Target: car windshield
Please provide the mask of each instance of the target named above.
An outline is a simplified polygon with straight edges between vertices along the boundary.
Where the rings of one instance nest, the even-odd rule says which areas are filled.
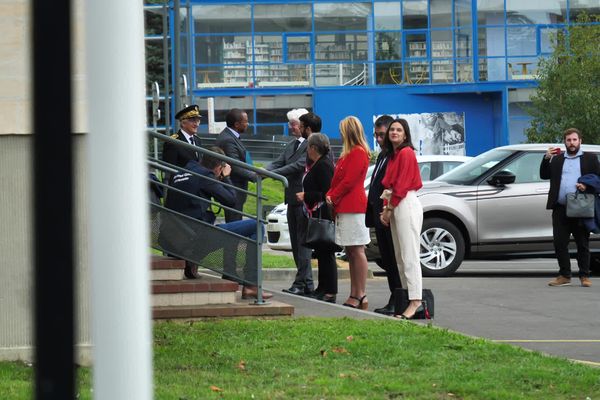
[[[487,172],[491,168],[511,155],[513,152],[509,150],[504,150],[494,149],[480,155],[469,161],[457,167],[434,180],[459,185],[468,185],[472,183]]]

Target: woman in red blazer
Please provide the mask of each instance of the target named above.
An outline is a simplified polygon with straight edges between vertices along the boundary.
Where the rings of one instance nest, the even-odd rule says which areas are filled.
[[[360,121],[355,116],[348,116],[340,122],[340,131],[343,142],[343,148],[341,156],[336,165],[330,189],[327,193],[326,202],[333,206],[336,217],[336,244],[345,247],[345,251],[348,256],[351,281],[350,295],[344,306],[363,309],[368,309],[368,301],[366,297],[366,282],[368,266],[363,246],[370,242],[369,230],[365,225],[365,213],[367,200],[363,184],[365,179],[369,163],[369,149],[364,136],[364,130]]]

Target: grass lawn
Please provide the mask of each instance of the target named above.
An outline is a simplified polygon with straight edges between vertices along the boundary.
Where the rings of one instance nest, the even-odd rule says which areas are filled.
[[[467,337],[442,330],[395,321],[306,318],[296,319],[254,319],[214,320],[189,323],[159,323],[154,325],[154,360],[155,398],[168,400],[199,399],[476,399],[600,399],[600,369],[578,364],[505,345]],[[32,369],[20,363],[0,363],[0,391],[2,398],[27,399],[32,395]],[[91,399],[89,369],[79,369],[80,399]]]

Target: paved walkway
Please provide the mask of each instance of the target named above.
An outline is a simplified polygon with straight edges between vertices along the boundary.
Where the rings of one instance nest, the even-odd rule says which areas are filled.
[[[600,366],[600,317],[598,301],[600,297],[600,278],[592,278],[594,286],[590,288],[580,288],[578,279],[573,279],[573,286],[554,288],[548,287],[547,283],[556,272],[553,260],[532,260],[519,262],[503,261],[467,262],[454,278],[424,278],[424,287],[433,289],[435,297],[435,326],[451,329],[465,334],[513,344],[526,348],[581,361]],[[349,292],[349,279],[340,279],[337,305],[330,304],[281,292],[290,285],[291,279],[265,280],[264,287],[274,293],[275,299],[295,306],[295,316],[346,317],[361,318],[390,318],[368,311],[355,310],[341,305]],[[370,310],[383,306],[388,301],[389,291],[385,277],[375,277],[368,280],[367,289]],[[379,271],[378,267],[372,265],[371,269]]]

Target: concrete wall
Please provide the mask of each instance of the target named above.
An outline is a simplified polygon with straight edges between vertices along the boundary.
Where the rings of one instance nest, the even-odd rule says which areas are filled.
[[[32,127],[30,61],[31,19],[29,15],[30,4],[28,0],[0,0],[0,325],[0,360],[32,359],[33,331],[33,274],[32,179],[31,150],[34,137]],[[87,221],[85,207],[87,190],[85,178],[87,173],[86,153],[86,135],[74,135],[75,165],[74,185],[75,190],[76,286],[77,295],[75,303],[78,322],[76,338],[80,348],[84,349],[79,358],[83,362],[89,362],[90,324],[89,276],[87,265]],[[73,50],[74,60],[73,86],[74,102],[74,132],[85,132],[87,127],[84,78],[83,26],[80,22],[83,18],[81,2],[76,0],[74,4]],[[47,268],[54,268],[54,260],[48,259],[44,263]],[[46,179],[61,179],[49,175]]]

